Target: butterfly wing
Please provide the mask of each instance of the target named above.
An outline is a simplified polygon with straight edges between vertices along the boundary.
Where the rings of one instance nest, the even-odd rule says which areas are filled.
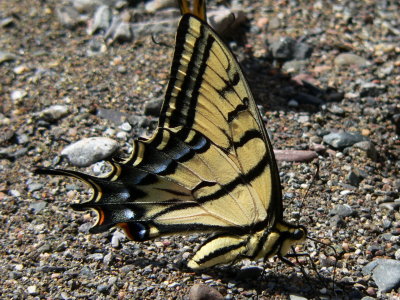
[[[209,232],[218,233],[202,246],[189,266],[193,268],[201,268],[232,261],[244,254],[256,257],[270,252],[275,254],[279,233],[271,234],[271,228],[282,220],[282,205],[279,176],[270,141],[247,83],[236,59],[218,36],[205,22],[190,14],[185,14],[179,24],[170,78],[157,129],[151,138],[135,140],[130,157],[124,160],[116,159],[109,161],[113,171],[101,178],[69,170],[40,169],[40,173],[72,176],[89,184],[94,191],[90,201],[73,205],[74,209],[81,210],[94,209],[98,214],[98,219],[91,232],[102,232],[114,226],[122,227],[130,238],[137,241],[143,241],[165,235],[195,232]]]

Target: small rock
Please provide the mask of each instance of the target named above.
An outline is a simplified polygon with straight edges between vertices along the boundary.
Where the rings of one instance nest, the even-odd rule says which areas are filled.
[[[357,133],[339,132],[335,133],[331,133],[324,136],[323,137],[323,141],[331,146],[336,149],[340,149],[354,145],[356,143],[367,140],[365,139],[367,138]]]
[[[112,21],[111,25],[107,31],[105,35],[105,40],[108,40],[107,44],[111,44],[116,41],[121,42],[128,42],[132,40],[133,40],[133,31],[130,23],[122,20],[122,17],[118,16],[115,16]]]
[[[151,0],[153,1],[148,1],[145,6],[145,10],[148,12],[153,13],[162,9],[167,8],[176,8],[177,6],[177,2],[174,0]]]
[[[55,105],[51,106],[38,113],[38,116],[42,119],[49,122],[54,122],[62,118],[68,114],[69,112],[68,107],[64,105]]]
[[[246,19],[244,12],[241,10],[232,10],[225,8],[220,8],[220,9],[207,13],[207,17],[208,23],[218,33],[223,36],[227,33],[227,31],[235,29],[239,25],[243,23]]]
[[[303,72],[306,70],[308,62],[305,60],[290,60],[292,61],[288,61],[283,64],[282,69],[284,72],[291,73],[298,73]]]
[[[126,239],[125,234],[119,231],[115,231],[113,234],[111,241],[111,246],[114,248],[119,248],[120,246],[120,241],[122,241]]]
[[[381,292],[389,292],[393,289],[399,288],[400,284],[400,261],[389,259],[378,259],[369,263],[361,270],[364,275],[368,275],[372,273],[372,277]]]
[[[87,259],[95,261],[102,261],[104,257],[102,253],[92,253],[94,254],[89,254],[87,257]]]
[[[346,178],[350,185],[351,184],[353,186],[358,186],[362,180],[369,176],[368,175],[365,171],[364,171],[357,168],[352,168],[352,169],[348,174]]]
[[[10,96],[13,101],[18,102],[23,99],[23,98],[27,96],[27,92],[23,90],[15,90],[11,92]]]
[[[353,215],[354,213],[354,212],[350,205],[344,204],[342,205],[336,205],[329,213],[329,215],[333,216],[334,215],[341,217],[345,217]]]
[[[305,162],[309,162],[318,157],[317,153],[315,151],[297,150],[274,150],[274,152],[276,160],[281,161],[286,161]]]
[[[119,126],[120,129],[126,132],[130,132],[132,130],[132,126],[127,122],[124,123]]]
[[[339,54],[334,60],[334,64],[339,67],[344,66],[351,66],[353,65],[361,67],[362,66],[366,66],[370,64],[367,60],[360,56],[350,53],[341,53],[343,54]]]
[[[66,156],[71,163],[76,166],[82,167],[86,167],[96,162],[104,159],[111,156],[118,148],[118,143],[114,140],[109,138],[99,137],[89,138],[83,139],[77,142],[66,147],[61,153],[61,155]]]
[[[360,93],[360,97],[376,97],[386,92],[386,88],[384,85],[380,85],[373,83],[369,82],[362,85],[361,86]]]
[[[72,29],[76,27],[84,21],[81,17],[79,13],[74,7],[70,6],[64,6],[56,8],[56,11],[59,22],[64,26],[68,28]]]
[[[289,299],[292,300],[307,300],[307,298],[301,296],[295,295],[289,295]]]
[[[332,113],[333,114],[340,116],[344,116],[344,110],[340,107],[337,105],[333,105],[328,107],[328,111]]]
[[[202,284],[196,284],[191,287],[189,294],[189,300],[221,300],[225,298],[215,289],[209,286]]]
[[[289,37],[281,37],[281,38],[273,42],[272,43],[270,47],[271,49],[272,54],[274,58],[275,59],[279,61],[288,61],[292,59],[294,55],[294,49],[296,42],[293,38]]]
[[[356,143],[352,146],[355,148],[360,149],[366,152],[367,157],[375,161],[377,160],[378,154],[374,145],[371,141],[363,141]]]
[[[313,47],[307,43],[303,42],[296,42],[295,46],[294,47],[294,51],[293,55],[294,59],[299,60],[304,60],[308,59],[312,55],[313,49]]]
[[[28,185],[28,191],[31,192],[37,191],[43,188],[44,185],[41,183],[32,183]]]
[[[73,6],[76,10],[82,13],[88,13],[93,12],[96,7],[107,4],[111,5],[116,0],[72,0]]]
[[[17,58],[17,56],[9,52],[1,51],[0,49],[0,64],[4,62],[16,60]]]
[[[31,209],[32,209],[34,213],[38,213],[44,209],[47,205],[47,202],[43,201],[37,201],[35,202],[30,204],[29,207]]]
[[[20,65],[20,66],[15,67],[13,70],[14,73],[18,75],[23,74],[31,70],[30,69],[28,66],[24,65]]]
[[[102,38],[101,40],[93,39],[88,42],[86,54],[89,57],[99,55],[106,52],[107,51],[107,47]]]
[[[106,31],[109,27],[111,22],[112,16],[111,8],[110,7],[106,5],[102,5],[96,9],[91,26],[88,27],[88,34],[92,35],[97,32],[101,30],[102,30]]]
[[[33,286],[28,286],[27,289],[27,293],[32,296],[36,296],[38,295],[37,286],[35,285],[31,285]]]
[[[111,253],[113,252],[109,252],[108,254],[104,256],[103,262],[105,266],[108,266],[112,263],[114,259],[114,255]]]

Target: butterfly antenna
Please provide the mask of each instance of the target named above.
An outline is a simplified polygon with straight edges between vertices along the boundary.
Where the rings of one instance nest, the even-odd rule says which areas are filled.
[[[317,243],[329,248],[333,251],[335,259],[334,263],[334,267],[332,277],[332,289],[333,295],[336,295],[335,287],[336,279],[336,271],[337,267],[338,257],[336,249],[332,246],[326,243],[320,241],[311,237],[307,237],[307,239],[309,239]],[[315,268],[315,265],[312,261],[312,263]],[[321,278],[320,275],[319,277]],[[329,289],[329,286],[328,287]]]
[[[151,36],[152,41],[154,44],[166,47],[171,49],[175,48],[173,46],[168,44],[161,41],[156,41],[154,33],[152,33]]]

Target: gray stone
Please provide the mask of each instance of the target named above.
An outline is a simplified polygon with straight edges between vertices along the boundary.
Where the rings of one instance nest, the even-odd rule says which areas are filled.
[[[360,91],[360,97],[375,97],[385,93],[386,89],[387,88],[383,85],[379,85],[375,83],[369,82],[362,84]]]
[[[282,61],[287,61],[292,59],[294,55],[294,49],[295,43],[296,43],[294,39],[290,37],[283,37],[273,42],[270,47],[274,59]]]
[[[339,54],[334,60],[334,64],[339,67],[344,66],[353,66],[351,65],[360,66],[366,66],[370,64],[367,60],[360,56],[350,53],[341,53],[343,54]]]
[[[17,58],[17,56],[12,53],[3,51],[0,50],[0,64],[4,62],[16,60]]]
[[[348,174],[346,177],[347,181],[353,186],[358,186],[362,180],[366,178],[368,175],[366,172],[357,168],[352,168],[352,169]]]
[[[52,106],[51,106],[38,113],[39,118],[49,122],[53,122],[58,120],[62,118],[67,115],[68,115],[69,111],[67,106],[63,105],[54,105]]]
[[[378,154],[374,145],[371,141],[363,141],[356,143],[352,146],[355,148],[362,150],[366,152],[367,157],[375,161],[377,160]]]
[[[313,47],[307,43],[303,42],[296,42],[295,46],[294,47],[293,55],[294,59],[299,60],[304,60],[309,59],[313,51]]]
[[[71,29],[74,28],[83,22],[84,20],[79,13],[74,7],[70,6],[64,6],[56,8],[56,12],[57,16],[60,23],[64,26]]]
[[[399,288],[400,284],[400,261],[389,259],[378,259],[369,263],[361,270],[364,275],[368,275],[372,273],[372,277],[381,292],[389,292],[393,289]]]
[[[104,159],[111,156],[119,147],[118,143],[114,140],[109,138],[99,137],[89,138],[83,139],[77,142],[66,147],[61,153],[61,155],[66,156],[71,163],[76,166],[82,167],[86,167],[96,162]]]
[[[332,113],[333,114],[340,116],[344,116],[344,114],[345,114],[343,109],[337,105],[333,105],[328,107],[328,111]]]
[[[173,8],[177,7],[177,2],[174,0],[151,0],[153,1],[148,1],[145,6],[145,10],[148,12],[154,13],[155,12],[165,8]]]
[[[336,133],[332,133],[328,134],[323,137],[323,141],[327,144],[335,148],[335,149],[339,149],[351,146],[355,144],[356,143],[367,140],[367,138],[358,133],[338,132]]]
[[[282,67],[282,70],[289,73],[297,73],[304,72],[306,69],[308,62],[305,60],[292,60],[284,63]]]
[[[91,26],[88,29],[88,33],[91,35],[95,33],[100,30],[102,30],[106,31],[109,27],[111,22],[112,16],[111,8],[110,7],[106,5],[102,5],[96,9]]]
[[[341,205],[336,205],[329,213],[330,216],[336,215],[340,217],[345,217],[353,215],[354,213],[353,209],[349,205],[345,204]]]
[[[34,213],[38,213],[44,209],[47,205],[47,202],[43,201],[38,201],[31,203],[29,206],[30,209],[32,209]]]
[[[212,300],[221,300],[225,298],[214,288],[203,284],[196,284],[191,287],[189,294],[189,300],[207,300],[205,299]]]

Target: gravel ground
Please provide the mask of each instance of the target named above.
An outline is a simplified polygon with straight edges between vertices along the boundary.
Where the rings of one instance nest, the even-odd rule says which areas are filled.
[[[277,259],[267,262],[243,262],[234,266],[214,268],[201,273],[193,273],[184,269],[181,262],[191,255],[205,237],[201,235],[168,237],[140,244],[126,241],[118,230],[96,235],[87,234],[92,222],[92,214],[74,212],[68,204],[88,198],[86,187],[68,178],[35,177],[31,172],[38,166],[73,168],[60,154],[67,145],[86,137],[110,137],[118,141],[122,152],[128,152],[133,138],[139,135],[149,136],[158,119],[144,112],[150,100],[161,99],[168,80],[174,33],[154,33],[157,44],[152,40],[151,33],[138,35],[130,42],[104,42],[101,34],[89,35],[86,30],[92,19],[82,19],[76,27],[69,28],[61,24],[57,8],[64,7],[66,1],[46,0],[0,1],[0,184],[1,298],[92,299],[115,298],[177,299],[188,298],[191,287],[197,283],[213,287],[227,299],[286,299],[295,295],[312,298],[333,296],[329,282],[335,269],[336,293],[338,298],[358,299],[366,296],[387,299],[400,298],[400,289],[386,291],[378,283],[388,277],[393,278],[396,274],[372,275],[362,270],[368,263],[377,259],[400,259],[399,169],[400,95],[400,4],[396,1],[270,1],[240,1],[248,22],[232,35],[229,43],[241,62],[265,117],[276,149],[315,150],[318,154],[319,174],[305,199],[305,192],[316,171],[315,163],[279,161],[284,191],[285,219],[307,225],[311,236],[335,248],[337,256],[327,247],[308,241],[298,252],[308,252],[322,280],[312,269],[308,258],[300,258],[308,275],[304,276],[299,268],[288,267]],[[177,14],[171,10],[145,14],[143,2],[134,7],[123,7],[114,13],[131,14],[130,22],[160,21]],[[107,167],[102,163],[84,170],[95,174]],[[329,139],[329,134],[342,131],[353,135],[338,134],[339,140]],[[52,105],[61,105],[57,111]]]

